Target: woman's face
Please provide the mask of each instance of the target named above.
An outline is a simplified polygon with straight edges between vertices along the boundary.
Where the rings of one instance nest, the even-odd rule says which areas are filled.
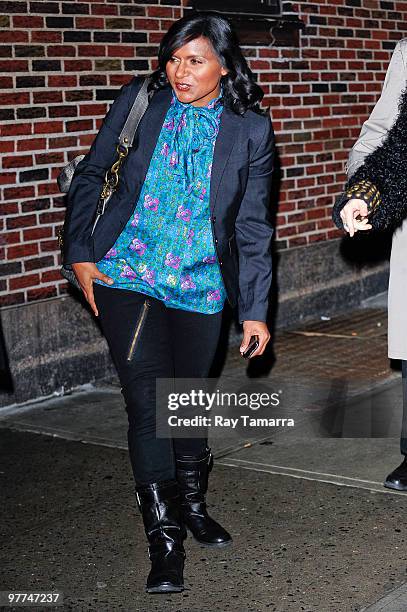
[[[220,78],[228,72],[221,64],[210,42],[206,37],[201,36],[176,49],[167,63],[166,68],[167,77],[179,101],[183,103],[190,103],[195,106],[204,106],[220,94]]]

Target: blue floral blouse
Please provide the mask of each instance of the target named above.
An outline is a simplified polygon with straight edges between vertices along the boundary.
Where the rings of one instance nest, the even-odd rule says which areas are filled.
[[[161,300],[170,307],[210,314],[220,311],[224,305],[226,294],[213,241],[209,207],[210,181],[213,153],[223,108],[221,95],[202,107],[181,103],[172,91],[172,100],[164,121],[135,210],[113,246],[97,264],[98,269],[112,278],[115,282],[109,287],[135,290]]]

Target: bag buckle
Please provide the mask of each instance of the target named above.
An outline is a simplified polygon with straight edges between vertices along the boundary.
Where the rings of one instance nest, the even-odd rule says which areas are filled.
[[[98,202],[97,208],[96,212],[98,216],[102,216],[104,214],[106,205],[106,201],[105,200],[100,198]]]

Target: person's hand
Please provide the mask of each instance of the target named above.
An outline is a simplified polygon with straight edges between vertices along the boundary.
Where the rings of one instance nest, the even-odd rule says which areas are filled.
[[[252,335],[257,335],[259,339],[259,346],[254,352],[251,357],[257,356],[263,354],[266,346],[271,336],[268,329],[266,323],[259,321],[254,321],[248,320],[243,322],[243,337],[242,342],[240,348],[240,353],[244,353],[250,343],[250,339]]]
[[[343,208],[340,213],[341,218],[344,226],[344,230],[352,237],[358,231],[363,231],[372,229],[372,227],[368,222],[368,212],[366,203],[363,199],[351,198]]]
[[[94,262],[82,262],[72,264],[72,268],[79,283],[86,299],[94,312],[95,316],[98,316],[98,310],[94,299],[93,284],[93,279],[98,279],[109,285],[113,284],[114,280],[106,275],[100,272]]]

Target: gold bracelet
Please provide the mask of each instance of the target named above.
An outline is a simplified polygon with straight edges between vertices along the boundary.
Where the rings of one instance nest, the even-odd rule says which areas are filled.
[[[364,179],[349,188],[346,192],[347,197],[352,198],[358,198],[363,200],[366,202],[368,211],[369,212],[373,211],[381,202],[380,192],[375,185],[371,182],[365,179]]]

